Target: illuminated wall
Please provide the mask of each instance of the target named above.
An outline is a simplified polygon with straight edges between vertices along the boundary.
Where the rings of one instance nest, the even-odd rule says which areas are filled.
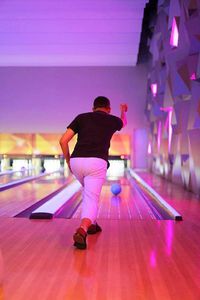
[[[33,143],[34,136],[31,134],[14,134],[0,133],[0,154],[4,155],[5,154],[15,154],[22,155],[26,154],[27,155],[31,155],[34,141]]]
[[[0,133],[0,155],[17,156],[36,155],[61,155],[61,149],[59,144],[59,140],[62,134],[49,134],[45,133],[33,134],[6,134]],[[131,153],[131,142],[130,135],[126,134],[115,134],[111,140],[110,155],[114,155],[118,156],[125,155],[129,156]],[[71,153],[76,142],[76,135],[70,142],[70,151]]]
[[[149,167],[155,172],[173,181],[182,185],[200,195],[200,86],[200,1],[177,0],[167,1],[160,0],[158,3],[158,14],[153,36],[150,42],[150,49],[152,56],[151,66],[149,68],[147,93],[146,110],[146,115],[150,125],[148,150],[149,162]]]

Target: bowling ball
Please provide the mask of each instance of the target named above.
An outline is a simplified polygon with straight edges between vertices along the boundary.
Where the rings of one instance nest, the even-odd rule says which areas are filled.
[[[121,187],[119,183],[115,183],[111,185],[111,191],[114,195],[118,195],[121,191]]]

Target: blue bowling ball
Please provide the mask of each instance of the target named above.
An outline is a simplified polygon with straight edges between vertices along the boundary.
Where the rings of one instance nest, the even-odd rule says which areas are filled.
[[[119,183],[115,183],[111,185],[111,191],[114,195],[118,195],[121,191],[121,187]]]

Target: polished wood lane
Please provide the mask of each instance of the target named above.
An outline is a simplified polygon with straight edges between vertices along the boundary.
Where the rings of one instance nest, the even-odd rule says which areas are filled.
[[[0,216],[4,216],[11,217],[16,215],[22,211],[26,209],[32,205],[45,197],[49,194],[61,187],[69,181],[62,174],[56,173],[49,175],[39,179],[29,182],[23,184],[12,188],[8,190],[0,191]]]
[[[51,221],[38,221],[20,218],[0,218],[0,242],[5,264],[3,290],[6,299],[13,300],[35,299],[52,300],[72,299],[125,300],[134,299],[141,300],[171,299],[196,300],[200,298],[200,257],[199,250],[200,244],[199,235],[200,225],[189,222],[160,221],[110,220],[101,220],[103,232],[98,235],[88,237],[88,248],[85,252],[72,247],[72,235],[78,224],[78,220],[55,219]]]
[[[83,251],[73,248],[72,236],[79,223],[78,219],[31,220],[24,218],[14,218],[0,217],[0,249],[2,253],[4,264],[3,283],[0,292],[0,299],[19,300],[33,299],[38,300],[69,300],[73,299],[82,300],[161,300],[200,300],[200,294],[200,201],[192,194],[159,178],[149,175],[154,188],[179,211],[183,214],[183,221],[164,221],[126,218],[117,218],[113,219],[99,218],[98,222],[103,227],[103,232],[93,236],[88,236],[88,249]],[[118,211],[117,204],[114,210],[110,209],[110,215],[114,215]],[[109,197],[108,187],[105,186],[104,194],[105,198]],[[126,204],[121,193],[122,203]]]
[[[151,173],[141,172],[137,174],[140,176],[152,187],[173,207],[182,215],[185,220],[194,220],[194,221],[199,218],[200,214],[199,208],[200,204],[200,200],[198,196],[191,192],[190,192],[179,185],[177,185],[169,181],[165,180],[161,177],[153,174]]]
[[[148,220],[155,219],[155,217],[151,210],[144,199],[141,195],[137,188],[130,186],[127,180],[125,180],[125,183],[121,184],[122,192],[117,196],[113,195],[110,190],[110,186],[109,182],[103,186],[101,195],[99,203],[99,207],[97,219],[136,219],[141,220],[146,219]],[[81,204],[75,214],[74,212],[73,218],[80,218],[81,214]]]

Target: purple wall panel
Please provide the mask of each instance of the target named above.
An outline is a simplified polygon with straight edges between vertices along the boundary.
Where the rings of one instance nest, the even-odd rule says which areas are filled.
[[[146,107],[147,111],[146,115],[150,125],[149,142],[158,140],[158,132],[152,129],[159,123],[163,129],[166,123],[166,116],[162,115],[159,111],[173,110],[171,123],[172,127],[172,140],[171,147],[166,150],[166,134],[169,138],[170,131],[165,130],[160,142],[161,146],[160,148],[153,147],[153,153],[149,154],[150,169],[171,180],[182,185],[200,195],[200,164],[199,160],[200,144],[200,83],[198,71],[199,67],[200,47],[200,28],[199,23],[200,18],[199,1],[184,1],[172,0],[167,2],[159,1],[157,22],[155,26],[154,33],[150,44],[150,48],[152,55],[152,62],[149,68],[148,81],[148,91]],[[176,20],[178,42],[176,47],[172,47],[170,43],[172,39],[173,29],[173,20]],[[150,89],[152,83],[157,83],[158,87],[158,94],[153,96]],[[166,23],[166,14],[168,21],[168,26]],[[161,49],[160,45],[164,46]],[[163,72],[164,68],[166,73]]]

